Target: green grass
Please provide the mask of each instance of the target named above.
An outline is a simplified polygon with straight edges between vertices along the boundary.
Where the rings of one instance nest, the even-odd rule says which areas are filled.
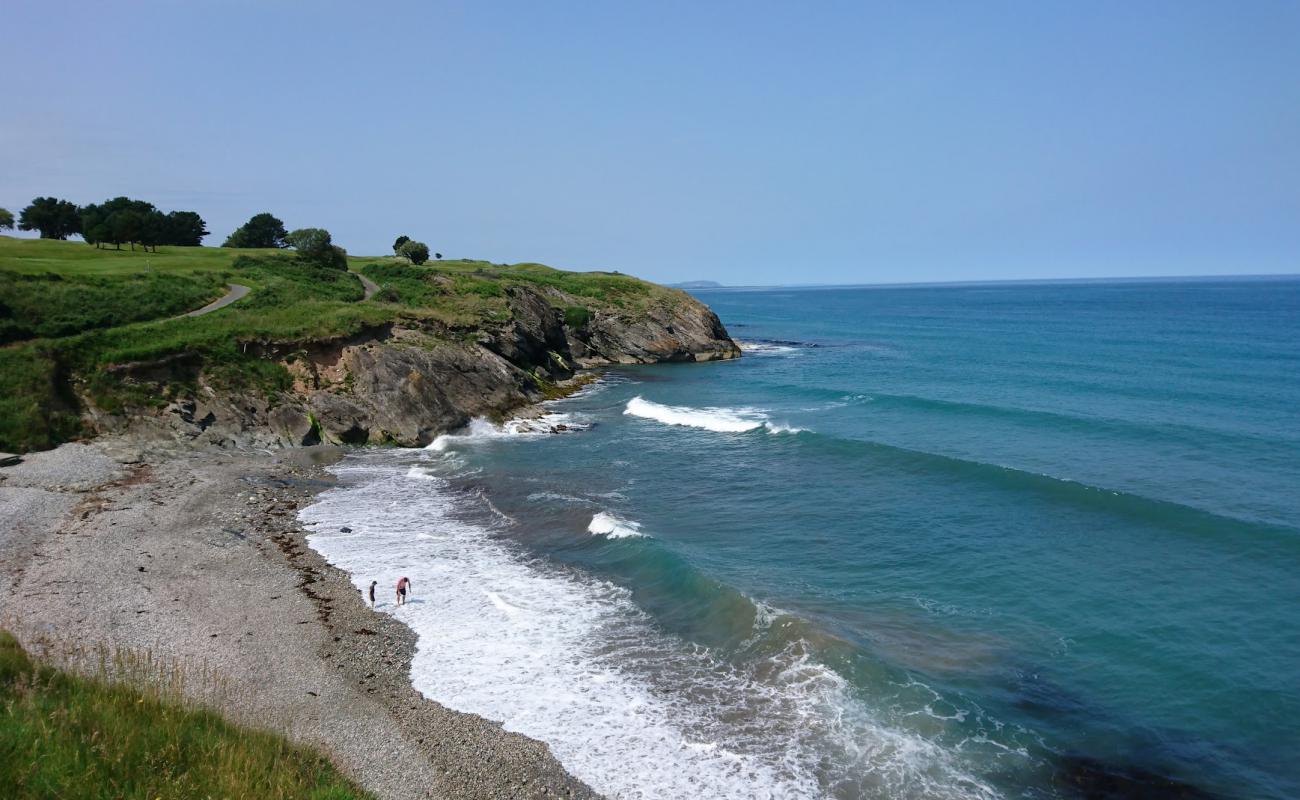
[[[25,346],[21,347],[0,348],[0,451],[21,452],[46,448],[55,443],[74,439],[81,431],[80,421],[61,389],[60,373],[54,354],[48,346]]]
[[[21,452],[52,447],[80,434],[78,404],[88,400],[110,414],[159,405],[194,390],[194,377],[183,371],[164,380],[144,379],[115,367],[183,354],[201,366],[205,379],[219,387],[260,393],[272,399],[292,386],[290,376],[272,353],[286,346],[347,336],[387,323],[400,322],[457,339],[510,318],[509,290],[525,285],[541,291],[575,329],[586,325],[597,312],[631,316],[653,305],[683,302],[685,294],[613,272],[571,273],[536,264],[507,265],[468,260],[435,261],[418,267],[397,256],[349,258],[349,268],[374,280],[382,288],[370,302],[363,302],[363,286],[354,274],[305,264],[285,250],[161,247],[157,253],[97,249],[83,243],[0,237],[0,450]],[[219,296],[228,282],[250,286],[250,295],[216,312],[198,318],[176,317]]]
[[[201,306],[225,293],[225,282],[217,275],[190,276],[151,272],[118,277],[85,275],[68,278],[56,273],[7,275],[0,279],[0,344],[29,339],[69,336],[86,330],[112,327],[129,323],[183,313]]]
[[[71,800],[229,798],[336,800],[367,797],[317,752],[290,744],[280,736],[236,727],[211,711],[191,707],[181,701],[177,673],[163,671],[161,684],[134,686],[80,677],[33,662],[9,633],[0,630],[0,784],[11,799],[66,798]]]

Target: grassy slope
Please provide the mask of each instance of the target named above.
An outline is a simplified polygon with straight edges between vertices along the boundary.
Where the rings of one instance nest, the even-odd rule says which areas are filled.
[[[350,268],[367,275],[382,287],[374,300],[360,303],[364,291],[355,276],[302,264],[285,251],[163,247],[157,252],[98,250],[83,243],[0,238],[0,343],[10,341],[0,345],[0,452],[44,449],[78,436],[80,423],[70,378],[101,408],[112,411],[131,405],[167,403],[168,392],[188,389],[180,385],[163,391],[131,385],[107,370],[111,365],[150,360],[177,353],[199,353],[210,378],[221,384],[273,393],[289,387],[289,376],[278,364],[244,352],[248,342],[298,342],[352,334],[369,325],[399,320],[447,331],[464,331],[510,318],[505,291],[512,285],[557,289],[573,298],[555,303],[570,319],[580,319],[593,310],[633,314],[652,304],[680,303],[683,294],[616,273],[570,273],[535,264],[498,265],[480,261],[436,261],[418,268],[397,257],[350,258]],[[229,307],[199,318],[171,318],[221,295],[225,283],[250,285],[252,294]]]
[[[367,797],[336,771],[322,755],[293,745],[276,735],[237,728],[213,712],[184,707],[161,690],[144,690],[82,678],[32,663],[11,635],[0,630],[0,783],[7,798],[147,799],[236,798],[336,800]]]

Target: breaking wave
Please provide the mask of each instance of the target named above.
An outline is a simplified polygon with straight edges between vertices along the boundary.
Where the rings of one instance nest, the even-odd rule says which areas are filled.
[[[622,519],[610,513],[602,511],[594,515],[586,530],[594,535],[603,535],[610,539],[647,536],[641,530],[641,523]]]
[[[800,433],[805,429],[771,421],[766,412],[751,408],[695,408],[683,406],[671,406],[653,402],[638,396],[628,401],[624,414],[653,420],[668,425],[690,427],[722,433],[740,433],[765,428],[771,433]]]

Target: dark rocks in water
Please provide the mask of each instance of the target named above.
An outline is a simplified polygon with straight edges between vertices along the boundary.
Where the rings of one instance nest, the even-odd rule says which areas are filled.
[[[1176,779],[1138,767],[1108,764],[1096,759],[1080,756],[1065,756],[1058,763],[1054,783],[1072,796],[1088,800],[1217,800],[1217,796],[1200,788]]]
[[[345,526],[339,529],[341,533],[351,533],[352,531],[353,530],[349,527]]]

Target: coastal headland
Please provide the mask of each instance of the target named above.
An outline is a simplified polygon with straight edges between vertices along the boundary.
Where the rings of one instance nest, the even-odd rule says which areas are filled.
[[[737,358],[740,351],[712,312],[686,294],[613,273],[568,273],[539,266],[447,261],[420,267],[399,258],[349,259],[348,270],[325,270],[286,253],[207,248],[162,248],[155,254],[103,251],[72,243],[0,239],[5,305],[0,450],[22,454],[21,462],[0,469],[0,622],[32,653],[53,664],[82,670],[96,653],[124,649],[218,677],[184,689],[239,724],[280,733],[324,752],[345,773],[377,797],[591,797],[591,790],[564,772],[545,745],[424,699],[408,681],[415,636],[399,622],[370,610],[347,575],[325,563],[305,542],[295,511],[332,483],[325,466],[353,445],[419,446],[478,417],[499,419],[571,390],[581,369],[614,364]],[[249,287],[246,294],[198,318],[184,315],[227,294],[230,285]],[[87,303],[115,304],[111,313],[97,314]]]

